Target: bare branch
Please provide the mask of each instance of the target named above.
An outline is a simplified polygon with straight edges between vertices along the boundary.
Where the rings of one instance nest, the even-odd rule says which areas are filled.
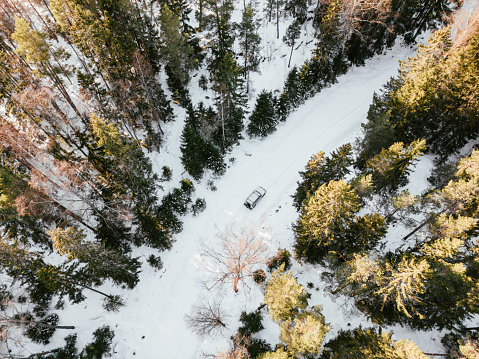
[[[218,299],[210,299],[202,297],[197,304],[193,305],[192,314],[186,316],[186,321],[188,325],[194,332],[200,336],[206,336],[210,335],[215,336],[221,333],[225,329],[227,328],[225,321],[230,316],[221,308],[222,298]]]
[[[262,222],[256,225],[251,223],[242,222],[240,223],[232,222],[227,225],[223,231],[217,232],[216,236],[218,241],[211,243],[204,243],[202,256],[206,259],[201,263],[203,267],[211,276],[209,289],[218,285],[222,286],[226,283],[231,283],[235,292],[238,292],[238,284],[248,287],[245,281],[247,277],[252,277],[255,269],[260,265],[265,264],[268,256],[269,246],[263,241],[262,236],[266,232],[261,227]]]

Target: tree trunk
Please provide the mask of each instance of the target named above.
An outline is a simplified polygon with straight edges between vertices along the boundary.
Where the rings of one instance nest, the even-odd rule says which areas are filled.
[[[238,294],[238,287],[239,277],[235,277],[234,280],[233,284],[233,288],[236,294],[237,292]]]
[[[288,65],[288,69],[290,66],[292,55],[294,48],[294,40],[291,47],[291,49]]]
[[[279,39],[279,0],[276,0],[276,19],[277,35],[277,39]]]
[[[403,236],[402,241],[404,241],[410,237],[423,227],[430,221],[431,217],[430,215],[426,220],[421,223],[421,224],[408,234],[404,237]],[[435,215],[439,215],[442,214],[446,211],[451,208],[463,199],[464,198],[460,198],[456,200],[451,204],[447,207]]]

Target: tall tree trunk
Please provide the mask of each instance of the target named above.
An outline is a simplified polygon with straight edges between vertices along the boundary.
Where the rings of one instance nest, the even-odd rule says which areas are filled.
[[[291,47],[291,49],[288,65],[288,69],[290,66],[291,60],[294,47],[294,43],[295,45],[294,40]]]
[[[279,39],[279,0],[276,0],[276,19],[277,35],[277,39]]]

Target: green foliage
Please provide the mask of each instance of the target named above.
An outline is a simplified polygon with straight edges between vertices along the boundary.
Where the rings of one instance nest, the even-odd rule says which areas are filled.
[[[275,101],[272,92],[263,90],[260,94],[256,100],[255,106],[249,118],[249,121],[246,132],[250,138],[257,137],[265,137],[275,131],[278,122],[276,116],[274,105]]]
[[[266,264],[270,272],[277,269],[281,266],[283,266],[283,270],[285,271],[289,270],[292,264],[290,259],[291,255],[286,249],[281,249],[277,252],[276,256],[269,258]]]
[[[294,227],[296,236],[295,250],[297,258],[312,263],[322,263],[330,251],[341,261],[347,260],[355,253],[365,250],[373,249],[386,231],[384,218],[378,214],[367,214],[361,218],[355,215],[360,209],[359,197],[351,186],[340,180],[321,185],[302,208],[300,217]]]
[[[194,187],[192,183],[187,179],[183,179],[180,183],[180,188],[175,188],[171,191],[165,196],[163,198],[161,206],[161,210],[164,212],[171,212],[176,213],[180,215],[184,215],[188,212],[191,201],[191,196],[194,191]]]
[[[360,359],[364,358],[377,359],[406,359],[411,358],[424,359],[428,358],[413,342],[403,340],[396,342],[391,337],[392,333],[383,333],[380,328],[377,332],[375,328],[365,328],[360,327],[353,330],[341,330],[336,337],[327,342],[324,346],[324,350],[321,354],[320,359]]]
[[[15,16],[15,31],[11,36],[17,43],[16,52],[21,55],[25,55],[26,61],[33,64],[44,63],[49,61],[50,57],[49,46],[45,39],[46,35],[36,30],[31,29],[30,24],[25,19]]]
[[[258,358],[262,359],[291,359],[291,357],[288,352],[283,349],[285,348],[280,348],[273,352],[267,352],[263,354]]]
[[[417,158],[423,154],[426,148],[425,140],[416,140],[406,147],[403,143],[397,142],[392,145],[387,149],[383,149],[379,154],[367,162],[366,173],[370,173],[375,187],[375,190],[379,192],[384,191],[394,192],[401,187],[405,186],[408,182],[408,175],[410,171],[410,166],[417,162]]]
[[[293,17],[298,23],[302,25],[303,24],[307,21],[308,15],[308,2],[304,0],[289,0],[285,2],[284,10],[285,12]]]
[[[241,336],[251,336],[259,332],[265,328],[262,323],[263,317],[261,310],[262,306],[253,312],[247,313],[243,311],[240,316],[240,321],[243,325],[239,327],[238,332]]]
[[[451,154],[455,153],[470,140],[478,136],[477,89],[473,84],[476,80],[479,72],[478,61],[475,55],[479,42],[479,35],[472,37],[466,45],[459,47],[452,47],[450,39],[450,31],[447,27],[435,32],[428,45],[419,45],[417,55],[401,62],[401,68],[397,78],[391,80],[386,87],[386,91],[376,103],[380,103],[380,112],[376,112],[376,116],[387,118],[394,131],[396,141],[411,142],[418,138],[425,138],[428,144],[428,150],[444,159]]]
[[[54,354],[50,354],[45,356],[40,356],[40,358],[45,359],[78,359],[78,349],[76,348],[77,334],[71,334],[64,338],[66,343],[64,347],[58,348],[55,350]]]
[[[395,141],[394,129],[389,120],[390,115],[387,111],[387,108],[375,92],[373,96],[373,101],[368,110],[367,122],[361,124],[362,128],[362,137],[357,139],[356,142],[355,148],[358,153],[354,166],[360,170],[364,169],[368,160],[379,154],[384,148],[389,148]]]
[[[325,319],[321,312],[322,308],[321,306],[315,306],[310,309],[303,311],[291,321],[289,321],[281,325],[281,340],[288,346],[288,350],[297,355],[307,356],[316,355],[321,351],[324,337],[328,333],[329,329],[325,322]]]
[[[211,170],[216,176],[225,172],[225,166],[221,152],[215,145],[212,140],[217,115],[211,107],[206,109],[201,102],[196,109],[189,107],[188,112],[189,117],[182,132],[181,141],[181,149],[182,155],[181,160],[184,167],[193,178],[199,180],[203,175],[205,170]]]
[[[172,221],[165,221],[157,214],[160,210],[157,204],[158,199],[156,193],[158,177],[153,172],[151,163],[136,142],[121,133],[118,126],[92,114],[91,123],[98,148],[103,155],[102,163],[96,166],[100,173],[100,181],[104,183],[102,199],[107,200],[109,205],[116,205],[118,197],[126,199],[132,204],[133,223],[139,225],[133,237],[135,244],[147,244],[159,248],[169,248],[171,244],[169,232],[172,228],[168,226]],[[113,228],[117,227],[120,233],[125,230],[122,226],[121,221],[117,221],[113,218]],[[124,210],[120,208],[120,213]]]
[[[162,169],[162,173],[161,180],[163,181],[167,181],[171,180],[173,175],[173,171],[167,166],[163,166]]]
[[[264,300],[264,303],[268,305],[268,310],[272,320],[279,323],[287,321],[296,316],[300,310],[305,308],[307,305],[307,294],[303,286],[297,283],[296,279],[292,276],[292,272],[285,273],[282,265],[272,275],[267,285],[267,289]]]
[[[159,256],[155,256],[152,254],[147,258],[147,262],[156,270],[160,270],[163,268],[163,264],[161,259]]]
[[[114,336],[114,332],[110,328],[109,326],[104,326],[97,329],[93,332],[94,341],[86,345],[80,354],[78,359],[101,359],[110,351],[111,347],[112,340]]]
[[[120,307],[124,306],[125,304],[122,299],[119,295],[112,295],[105,297],[103,300],[102,306],[106,311],[110,312],[118,312]]]
[[[344,144],[336,150],[332,152],[330,156],[324,157],[324,152],[319,152],[312,156],[305,167],[305,171],[300,172],[301,180],[298,184],[295,194],[293,196],[293,204],[299,212],[301,208],[320,186],[327,183],[332,180],[337,181],[341,179],[350,172],[349,168],[353,162],[352,157],[352,148],[350,144]]]
[[[201,198],[197,198],[195,202],[192,206],[191,208],[194,216],[195,216],[202,212],[206,209],[206,203],[205,199]]]
[[[188,72],[196,66],[196,62],[192,55],[194,49],[188,44],[186,35],[182,31],[180,20],[177,14],[170,10],[170,9],[166,3],[164,3],[161,9],[160,22],[161,28],[160,39],[162,47],[160,52],[164,61],[174,76],[178,78],[181,85],[186,86],[189,81],[189,76]],[[176,89],[170,89],[173,93]]]
[[[288,67],[289,67],[291,63],[291,59],[295,44],[297,39],[299,39],[301,35],[301,23],[297,20],[294,21],[289,25],[283,38],[283,42],[287,45],[291,47],[291,51],[288,63]]]
[[[236,25],[238,32],[239,44],[243,59],[243,63],[242,68],[247,87],[246,92],[249,93],[249,75],[251,71],[257,71],[260,63],[260,56],[259,52],[260,50],[261,38],[258,33],[258,29],[260,25],[259,21],[255,19],[256,11],[253,4],[249,3],[244,9],[242,13],[242,21]]]
[[[25,334],[26,336],[36,343],[45,345],[48,344],[55,331],[55,327],[58,323],[59,319],[58,315],[54,313],[46,316],[37,321],[32,320],[28,325]]]
[[[105,248],[101,243],[97,243],[85,241],[86,235],[81,231],[71,226],[64,230],[60,228],[51,229],[48,233],[51,238],[54,247],[60,255],[66,256],[68,261],[78,260],[80,262],[85,264],[83,271],[97,280],[111,279],[116,285],[125,284],[131,289],[135,287],[139,280],[139,272],[140,264],[137,259],[133,259],[114,250]]]

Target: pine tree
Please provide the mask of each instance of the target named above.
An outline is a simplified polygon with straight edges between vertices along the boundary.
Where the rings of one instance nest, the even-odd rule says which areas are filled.
[[[215,174],[220,174],[224,172],[225,166],[220,150],[214,145],[210,139],[214,130],[209,130],[210,123],[217,114],[210,108],[206,110],[201,102],[196,110],[191,105],[188,109],[188,119],[183,130],[181,138],[181,150],[182,154],[181,161],[186,170],[196,179],[200,179],[203,175],[205,170],[211,170]]]
[[[355,148],[358,153],[355,162],[355,167],[361,170],[363,170],[368,160],[379,154],[384,148],[389,148],[395,141],[394,129],[389,119],[390,115],[388,113],[384,104],[376,93],[374,93],[372,103],[369,108],[367,117],[368,121],[361,124],[362,130],[362,136],[356,140]]]
[[[331,0],[324,16],[319,26],[319,30],[318,41],[312,57],[313,62],[319,63],[318,70],[320,69],[323,73],[321,76],[325,83],[330,83],[334,82],[337,76],[345,71],[347,67],[343,57],[343,50],[344,36],[341,31],[340,26],[340,13],[342,9],[342,0]]]
[[[245,82],[246,84],[246,93],[250,93],[250,80],[249,76],[251,71],[258,71],[260,60],[259,52],[260,50],[261,38],[258,33],[259,21],[255,19],[256,13],[254,7],[255,4],[249,3],[243,11],[242,16],[242,21],[236,26],[238,30],[239,44],[242,54],[244,60],[242,68]]]
[[[95,278],[104,279],[111,279],[117,285],[126,284],[131,290],[139,281],[138,273],[140,264],[136,259],[132,259],[110,249],[107,249],[99,243],[85,241],[86,236],[82,231],[73,227],[69,227],[65,229],[57,228],[53,229],[48,232],[54,247],[60,255],[66,256],[68,261],[78,260],[86,265],[83,269]]]
[[[296,258],[312,263],[322,263],[329,254],[333,254],[340,261],[346,261],[356,253],[366,250],[372,250],[386,232],[385,221],[383,217],[378,214],[367,214],[361,218],[355,215],[361,207],[358,196],[351,186],[340,180],[321,185],[302,207],[300,217],[294,227],[296,240],[295,246]],[[333,256],[328,261],[333,265]]]
[[[389,300],[394,300],[398,310],[410,317],[411,308],[414,308],[414,302],[419,302],[418,294],[424,293],[425,282],[432,273],[429,263],[425,260],[418,261],[414,258],[402,258],[402,261],[397,265],[397,269],[393,269],[389,263],[386,263],[385,271],[387,274],[384,278],[385,285],[377,292],[383,297],[383,306]],[[417,312],[418,316],[422,317],[422,314]]]
[[[259,356],[259,359],[289,359],[291,358],[288,352],[283,349],[285,348],[280,348],[273,352],[267,352]]]
[[[450,38],[450,29],[447,27],[435,32],[428,45],[420,45],[416,56],[401,62],[401,68],[398,77],[390,81],[386,87],[386,91],[375,103],[375,117],[388,119],[390,126],[387,128],[394,128],[395,141],[411,142],[419,138],[425,138],[428,144],[428,152],[439,155],[442,161],[449,155],[455,153],[471,139],[477,137],[477,89],[472,84],[477,76],[478,63],[473,54],[477,52],[479,41],[477,36],[471,37],[468,43],[461,47],[453,48]]]
[[[301,25],[302,25],[307,21],[308,17],[308,2],[303,0],[289,0],[285,2],[284,11],[295,19],[293,20],[296,21]]]
[[[247,133],[251,138],[257,136],[261,137],[265,137],[272,133],[276,130],[277,122],[274,106],[274,101],[273,94],[269,91],[263,90],[258,97],[256,101],[255,107],[249,118],[249,122],[247,128]]]
[[[292,271],[285,273],[284,270],[284,266],[280,266],[272,275],[267,285],[267,288],[264,299],[264,303],[268,305],[268,310],[271,318],[274,322],[281,323],[292,319],[298,314],[300,310],[305,309],[307,305],[307,294],[303,286],[297,283],[296,279],[292,275]]]
[[[324,350],[321,354],[320,359],[330,359],[334,358],[339,359],[353,358],[388,359],[406,359],[410,358],[423,359],[428,358],[414,343],[408,340],[395,341],[391,337],[393,333],[383,332],[379,328],[378,332],[375,328],[364,328],[360,327],[353,330],[341,330],[336,337],[325,343]]]
[[[383,149],[380,154],[376,156],[367,162],[367,168],[366,172],[372,174],[373,182],[378,192],[386,190],[392,192],[407,184],[409,171],[409,167],[415,163],[417,159],[426,150],[425,140],[419,140],[412,142],[406,149],[403,143],[396,143],[392,145],[387,149]]]
[[[158,209],[156,191],[158,177],[153,172],[151,164],[137,144],[132,140],[121,134],[118,127],[92,114],[91,124],[96,137],[97,146],[102,149],[107,162],[98,168],[101,181],[105,183],[104,191],[107,199],[116,199],[119,210],[127,216],[134,215],[133,223],[138,225],[138,229],[133,240],[138,244],[147,243],[155,247],[165,249],[170,247],[171,243],[170,235],[158,215]],[[124,209],[122,203],[123,198],[132,203],[131,214],[128,209]]]
[[[288,68],[290,67],[292,55],[296,41],[300,37],[301,33],[301,25],[299,21],[295,20],[292,24],[289,25],[283,38],[283,42],[287,45],[291,47],[291,50],[289,59],[288,64]]]
[[[321,351],[325,335],[329,332],[329,327],[326,325],[321,306],[315,306],[310,309],[307,309],[303,311],[292,320],[287,322],[280,327],[281,331],[281,339],[287,346],[289,351],[296,355],[307,356],[317,355]]]
[[[218,127],[213,135],[213,139],[216,145],[222,150],[223,154],[241,139],[241,132],[244,126],[243,121],[246,103],[243,93],[243,82],[240,77],[241,71],[231,53],[227,51],[216,63],[216,67],[211,69],[213,88],[217,95],[215,99],[218,116]]]
[[[193,48],[188,44],[186,36],[182,32],[182,28],[178,16],[172,11],[170,9],[167,4],[164,4],[161,11],[160,21],[161,27],[160,40],[162,44],[161,52],[163,59],[173,76],[178,79],[182,86],[186,86],[189,81],[189,71],[195,67],[196,63],[192,55],[193,53]],[[176,89],[172,89],[173,93]]]
[[[349,168],[352,163],[352,148],[350,144],[344,144],[330,154],[330,156],[325,157],[323,152],[319,152],[312,156],[305,167],[305,171],[299,173],[302,179],[299,183],[295,193],[293,196],[293,203],[297,210],[299,211],[308,198],[322,185],[327,183],[332,180],[336,181],[341,179],[350,172]]]

